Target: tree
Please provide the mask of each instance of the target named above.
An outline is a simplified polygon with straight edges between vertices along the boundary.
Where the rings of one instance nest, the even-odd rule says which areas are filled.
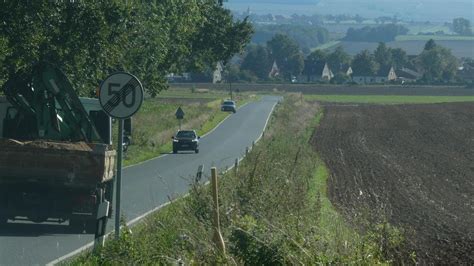
[[[326,42],[329,41],[329,33],[326,29],[319,26],[313,25],[302,25],[288,24],[268,25],[256,25],[256,31],[252,38],[252,42],[259,44],[264,44],[273,38],[277,34],[281,34],[285,35],[297,42],[300,48],[304,49],[310,49]]]
[[[354,58],[352,64],[352,68],[354,72],[354,75],[367,76],[371,76],[375,75],[378,69],[377,63],[375,61],[373,57],[368,50],[364,50],[357,54]]]
[[[398,69],[402,68],[407,66],[409,60],[406,51],[400,48],[392,48],[391,51],[392,63],[395,68]]]
[[[239,22],[234,22],[230,11],[215,5],[209,5],[204,11],[204,22],[199,26],[198,34],[194,35],[192,42],[193,51],[191,53],[194,63],[192,67],[198,70],[204,67],[211,67],[218,61],[226,62],[236,53],[240,52],[250,40],[253,33],[253,29],[247,18]]]
[[[258,45],[254,45],[247,48],[248,51],[242,63],[241,68],[243,70],[247,70],[255,74],[258,78],[263,80],[267,78],[273,62],[269,56],[268,50],[264,46]]]
[[[375,60],[381,68],[386,68],[392,66],[392,55],[391,48],[387,47],[385,43],[381,42],[380,42],[378,46],[374,52],[374,58]]]
[[[354,19],[358,24],[362,24],[364,20],[365,19],[358,14],[356,14],[356,17],[355,15]]]
[[[468,19],[462,18],[457,18],[453,19],[453,31],[461,35],[468,35],[466,36],[472,35],[472,31],[471,27],[470,22]]]
[[[395,24],[384,24],[376,27],[371,27],[367,26],[359,29],[349,28],[343,40],[350,41],[377,42],[389,42],[395,40],[397,35],[403,35],[409,32],[409,29],[401,25]]]
[[[293,74],[295,76],[300,75],[304,67],[304,57],[302,53],[299,48],[298,44],[287,36],[281,34],[277,34],[267,43],[267,47],[269,50],[272,61],[276,61],[280,69],[280,72],[285,78],[290,79]]]
[[[345,52],[342,46],[338,46],[333,52],[329,54],[327,58],[327,62],[329,66],[330,69],[336,74],[339,72],[343,72],[347,70],[348,69],[342,69],[345,67],[349,65],[351,60],[350,55]]]
[[[328,54],[322,50],[317,49],[307,56],[307,57],[304,64],[303,74],[307,76],[308,81],[310,81],[310,76],[316,74],[316,69],[320,68],[320,66],[325,64],[327,62]]]
[[[431,39],[425,44],[424,49],[425,51],[433,49],[436,47],[436,44],[434,40],[432,39]]]
[[[218,61],[228,60],[233,54],[240,52],[249,40],[253,29],[247,20],[234,21],[230,11],[226,10],[213,0],[193,1],[172,0],[158,1],[99,1],[86,0],[82,1],[0,1],[0,48],[5,50],[4,56],[0,56],[0,82],[5,80],[19,69],[31,67],[35,61],[49,61],[62,69],[73,83],[73,87],[82,95],[90,95],[102,79],[112,72],[121,70],[130,72],[138,76],[149,94],[155,95],[166,86],[165,75],[170,72],[201,69],[212,66]]]
[[[423,72],[423,77],[426,81],[431,82],[435,81],[442,82],[448,82],[454,79],[456,74],[457,68],[457,59],[452,55],[450,51],[444,47],[440,46],[436,46],[430,49],[425,50],[418,56],[417,61],[418,68]]]

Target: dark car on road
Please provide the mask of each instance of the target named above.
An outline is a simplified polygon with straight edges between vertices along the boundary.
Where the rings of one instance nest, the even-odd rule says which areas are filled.
[[[172,137],[173,141],[173,153],[177,153],[179,151],[184,150],[189,151],[193,151],[196,153],[200,152],[199,151],[199,141],[200,137],[198,136],[194,130],[179,130],[176,134],[176,135]]]
[[[223,102],[221,106],[221,111],[227,111],[231,112],[236,113],[236,106],[235,101],[229,100],[227,100]]]

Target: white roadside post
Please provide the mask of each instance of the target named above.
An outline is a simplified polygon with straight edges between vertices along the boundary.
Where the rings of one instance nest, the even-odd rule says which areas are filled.
[[[118,239],[120,234],[120,212],[121,190],[122,159],[123,147],[123,120],[132,116],[139,110],[143,102],[144,93],[143,92],[143,88],[139,80],[134,76],[125,72],[117,72],[109,76],[101,83],[99,94],[99,101],[104,111],[110,116],[118,120],[119,122],[118,130],[117,161],[117,170],[114,183],[116,204],[115,211],[115,238]]]

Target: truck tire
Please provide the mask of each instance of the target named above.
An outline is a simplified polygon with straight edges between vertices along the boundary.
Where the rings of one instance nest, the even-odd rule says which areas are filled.
[[[176,154],[178,150],[177,149],[173,149],[173,154]]]
[[[195,153],[199,153],[199,149],[195,149]]]

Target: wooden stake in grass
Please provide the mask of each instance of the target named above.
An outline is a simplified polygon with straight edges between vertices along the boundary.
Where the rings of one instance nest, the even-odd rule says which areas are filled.
[[[219,209],[218,194],[218,190],[217,171],[216,167],[212,167],[211,170],[212,193],[214,204],[214,233],[213,240],[218,248],[220,249],[223,254],[225,254],[225,244],[221,233],[220,226]]]
[[[237,175],[238,168],[239,164],[239,161],[236,157],[234,167],[234,174]]]

